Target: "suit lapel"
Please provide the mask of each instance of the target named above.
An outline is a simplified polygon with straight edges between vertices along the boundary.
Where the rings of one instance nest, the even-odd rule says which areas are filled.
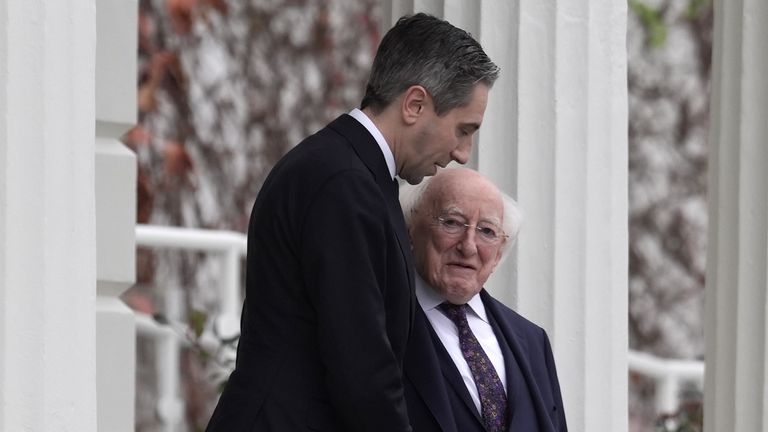
[[[409,347],[406,354],[404,375],[412,384],[438,423],[443,432],[461,432],[456,430],[456,424],[447,392],[440,362],[436,350],[436,346],[433,340],[431,326],[422,309],[418,307],[415,315],[413,332],[409,341]]]
[[[388,207],[390,218],[393,224],[398,243],[402,256],[406,263],[406,269],[409,283],[410,299],[410,307],[411,323],[413,323],[416,309],[415,285],[414,266],[413,259],[411,251],[410,240],[406,227],[401,207],[398,199],[397,190],[395,189],[392,202],[388,203]],[[390,183],[389,188],[397,188],[396,184]]]
[[[478,411],[471,397],[462,377],[450,355],[444,347],[441,341],[427,321],[427,326],[431,340],[430,342],[434,347],[442,372],[443,378],[462,401],[469,412],[471,412],[479,424],[484,428],[481,415]]]
[[[500,304],[495,300],[483,289],[481,292],[481,297],[488,313],[493,321],[497,324],[498,330],[506,343],[514,358],[525,382],[525,387],[521,387],[521,383],[513,383],[509,382],[510,372],[510,362],[505,357],[505,363],[508,369],[508,394],[514,388],[518,388],[517,392],[526,391],[530,394],[541,430],[548,432],[554,432],[549,416],[549,412],[544,403],[539,392],[527,357],[524,352],[521,340],[514,330],[514,327],[501,310]],[[515,399],[509,399],[511,406]],[[512,414],[514,411],[514,407],[512,407]],[[518,397],[513,394],[512,397]]]
[[[506,374],[507,403],[508,425],[511,428],[516,406],[516,397],[525,391],[525,384],[521,379],[520,369],[515,357],[506,340],[505,334],[494,315],[489,309],[488,305],[485,305],[490,324],[497,338],[500,347],[502,351]]]
[[[412,324],[416,308],[414,280],[414,266],[411,251],[409,238],[398,198],[396,186],[392,179],[384,157],[376,141],[366,128],[351,116],[346,114],[340,116],[328,126],[346,138],[358,156],[373,175],[386,200],[389,217],[392,222],[400,250],[406,265],[411,301],[410,307]]]

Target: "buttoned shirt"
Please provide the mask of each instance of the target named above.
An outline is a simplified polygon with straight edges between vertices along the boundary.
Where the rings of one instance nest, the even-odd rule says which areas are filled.
[[[435,332],[456,366],[478,411],[481,412],[481,405],[478,391],[469,367],[461,352],[457,326],[437,308],[442,303],[446,301],[441,295],[417,274],[416,279],[416,294],[419,302]],[[507,391],[506,372],[503,355],[495,334],[491,326],[481,298],[478,293],[468,301],[467,320],[472,331],[493,365],[506,392]]]

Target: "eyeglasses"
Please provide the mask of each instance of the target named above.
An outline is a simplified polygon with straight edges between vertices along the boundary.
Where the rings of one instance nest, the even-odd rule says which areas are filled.
[[[488,222],[481,222],[476,225],[471,225],[454,216],[439,216],[435,218],[438,225],[444,233],[454,236],[463,235],[468,229],[473,228],[476,230],[476,238],[479,242],[491,245],[497,244],[508,237],[500,228]]]

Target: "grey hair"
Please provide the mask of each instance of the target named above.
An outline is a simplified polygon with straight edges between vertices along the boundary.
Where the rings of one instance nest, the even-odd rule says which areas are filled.
[[[501,263],[506,259],[511,248],[516,242],[523,219],[523,213],[515,199],[496,187],[501,196],[503,208],[502,229],[505,234],[509,236],[503,246]],[[414,218],[419,209],[421,208],[423,199],[428,188],[435,176],[425,177],[423,181],[416,185],[411,185],[406,183],[401,185],[399,195],[400,202],[403,214],[407,227],[410,232],[414,222]],[[460,169],[469,169],[467,168],[446,168],[443,170]]]
[[[413,85],[422,85],[433,99],[436,115],[441,116],[455,108],[465,106],[469,103],[475,86],[480,83],[492,87],[499,74],[499,67],[491,61],[477,41],[467,32],[454,26],[446,21],[424,13],[401,17],[381,41],[374,59],[361,109],[369,107],[375,112],[380,112],[388,106],[401,94]]]

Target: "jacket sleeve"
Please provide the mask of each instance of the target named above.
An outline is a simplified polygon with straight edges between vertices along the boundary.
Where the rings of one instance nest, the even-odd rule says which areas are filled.
[[[390,432],[410,431],[403,391],[401,370],[386,331],[385,302],[387,276],[386,249],[393,236],[382,192],[371,177],[357,171],[346,171],[337,174],[320,186],[301,223],[301,263],[309,300],[317,317],[317,337],[320,355],[325,367],[331,403],[349,430]]]

